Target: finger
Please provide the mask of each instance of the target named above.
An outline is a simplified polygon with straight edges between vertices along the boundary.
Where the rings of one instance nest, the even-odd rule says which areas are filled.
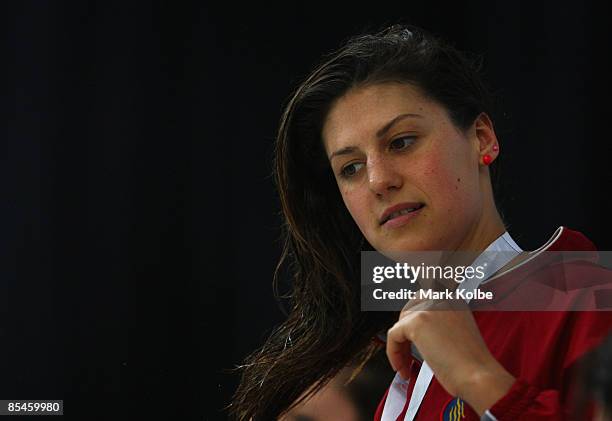
[[[395,371],[400,371],[403,369],[408,368],[410,362],[412,358],[411,353],[411,342],[408,337],[404,334],[404,330],[402,324],[396,323],[387,333],[386,353],[390,364]]]
[[[411,366],[407,365],[398,372],[400,376],[403,380],[408,380],[410,377],[410,367]]]

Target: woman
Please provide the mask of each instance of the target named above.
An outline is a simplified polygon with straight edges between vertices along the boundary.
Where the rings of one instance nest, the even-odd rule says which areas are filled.
[[[511,252],[512,259],[496,263],[495,272],[503,272],[515,266],[525,256],[509,235],[495,205],[489,170],[502,153],[491,118],[491,101],[473,62],[447,44],[415,28],[395,26],[377,34],[353,38],[318,67],[294,93],[283,116],[277,140],[275,170],[285,223],[286,240],[281,262],[290,261],[293,272],[292,310],[286,322],[279,326],[260,351],[254,353],[243,367],[243,376],[232,407],[238,419],[274,419],[321,388],[346,365],[365,363],[381,345],[373,339],[388,330],[386,348],[390,363],[398,373],[376,415],[383,419],[477,419],[481,416],[518,419],[563,417],[565,392],[544,387],[554,382],[524,361],[510,360],[523,349],[520,328],[525,325],[562,330],[568,324],[589,332],[585,339],[576,341],[558,367],[547,367],[547,373],[565,369],[610,326],[610,318],[568,320],[565,316],[553,317],[475,315],[468,311],[404,311],[398,316],[397,312],[360,312],[360,252],[367,249],[383,252],[440,250],[482,252],[491,249]],[[547,246],[559,250],[570,245],[578,249],[592,249],[592,244],[578,233],[563,228]],[[495,323],[506,323],[515,335],[514,352],[491,330]],[[565,339],[556,336],[545,345],[552,349]],[[412,344],[426,363],[413,362]]]

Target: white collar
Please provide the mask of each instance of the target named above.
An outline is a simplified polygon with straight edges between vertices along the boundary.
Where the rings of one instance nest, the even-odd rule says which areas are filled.
[[[495,240],[477,257],[471,265],[472,267],[483,266],[484,275],[481,279],[471,278],[476,282],[471,282],[466,281],[463,286],[467,289],[471,287],[475,288],[479,285],[486,282],[490,278],[511,260],[523,251],[513,239],[507,231],[506,231]]]

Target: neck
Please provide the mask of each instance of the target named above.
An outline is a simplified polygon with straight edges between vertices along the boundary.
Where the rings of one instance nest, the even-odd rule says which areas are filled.
[[[458,250],[481,252],[485,250],[491,243],[505,232],[506,228],[496,207],[493,198],[493,194],[490,182],[484,184],[483,210],[481,216],[471,229],[463,243],[459,246]]]

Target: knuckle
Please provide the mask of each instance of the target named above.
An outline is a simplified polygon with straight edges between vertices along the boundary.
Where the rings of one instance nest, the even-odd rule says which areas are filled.
[[[415,329],[419,329],[426,325],[430,322],[431,317],[430,313],[425,311],[421,311],[421,312],[416,313],[412,319],[412,322]]]

